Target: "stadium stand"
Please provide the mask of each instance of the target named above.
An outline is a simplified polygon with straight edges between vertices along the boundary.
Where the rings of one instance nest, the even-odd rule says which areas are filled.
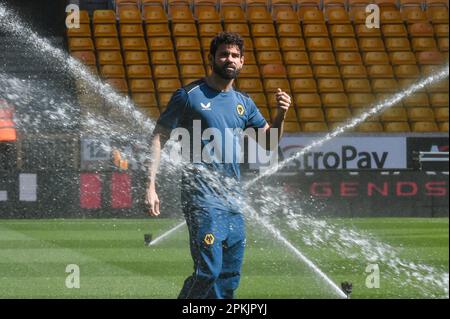
[[[206,75],[209,71],[208,60],[209,42],[214,35],[223,30],[237,32],[245,38],[245,66],[236,82],[237,88],[249,93],[268,120],[273,117],[275,104],[273,94],[279,86],[292,95],[294,102],[292,109],[287,115],[286,131],[322,132],[330,129],[356,115],[378,101],[425,76],[448,61],[448,1],[444,0],[249,0],[116,0],[114,10],[83,11],[81,28],[67,30],[68,46],[71,54],[89,66],[98,68],[98,73],[121,92],[128,95],[150,116],[156,117],[163,111],[172,91],[181,85]],[[357,132],[430,132],[448,130],[448,80],[407,97],[393,108],[384,112],[377,120],[369,119],[357,128]],[[370,3],[379,4],[381,14],[381,28],[366,28],[365,6]]]

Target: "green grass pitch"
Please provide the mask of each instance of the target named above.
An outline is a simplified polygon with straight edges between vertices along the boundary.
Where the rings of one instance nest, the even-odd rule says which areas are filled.
[[[144,246],[144,233],[152,233],[155,239],[180,221],[171,219],[148,219],[22,220],[0,220],[0,298],[176,298],[184,280],[192,271],[192,263],[188,246],[187,229],[183,227],[155,246],[148,247]],[[279,242],[263,231],[248,225],[247,246],[240,287],[237,292],[237,298],[336,298],[330,288]],[[449,247],[449,218],[436,219],[420,218],[362,218],[358,219],[343,219],[336,221],[346,226],[350,225],[374,235],[386,243],[400,249],[400,257],[406,260],[435,267],[448,273]],[[401,287],[388,276],[383,276],[383,265],[380,265],[380,288],[369,289],[365,286],[367,261],[362,259],[349,261],[338,253],[325,247],[321,249],[304,247],[294,240],[295,245],[338,285],[343,281],[353,282],[353,298],[417,298],[422,296],[413,289]],[[70,289],[66,287],[66,268],[67,264],[77,264],[80,270],[80,289]]]

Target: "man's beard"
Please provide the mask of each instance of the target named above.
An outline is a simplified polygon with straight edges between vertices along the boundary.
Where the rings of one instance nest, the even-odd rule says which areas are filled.
[[[213,62],[213,71],[217,74],[222,78],[227,80],[236,79],[239,74],[241,70],[237,68],[232,71],[228,70],[227,69],[229,65],[225,65],[221,68],[217,63]]]

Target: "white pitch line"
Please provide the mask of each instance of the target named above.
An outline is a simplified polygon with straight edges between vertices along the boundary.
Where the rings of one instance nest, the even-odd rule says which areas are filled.
[[[157,243],[174,232],[178,229],[187,224],[186,223],[184,220],[183,222],[170,229],[170,230],[164,233],[160,236],[150,242],[149,246],[151,246]]]

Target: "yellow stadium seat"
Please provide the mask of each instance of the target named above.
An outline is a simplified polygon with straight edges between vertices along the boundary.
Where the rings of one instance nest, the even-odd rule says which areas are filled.
[[[123,38],[122,41],[122,49],[125,50],[144,51],[148,51],[147,45],[145,39],[143,38]]]
[[[442,108],[438,108],[434,109],[434,111],[435,117],[437,122],[448,122],[449,120],[449,109],[448,107],[444,107]]]
[[[174,38],[183,36],[186,37],[197,37],[197,29],[195,24],[193,23],[174,23],[172,26],[172,30]]]
[[[354,24],[364,24],[366,20],[366,15],[367,15],[365,11],[365,5],[354,5],[350,4],[349,7],[349,16],[351,20],[352,20]]]
[[[169,29],[169,28],[168,24],[147,24],[146,27],[146,36],[151,38],[152,37],[170,37],[171,33]]]
[[[332,37],[332,38],[341,37],[354,37],[355,35],[355,33],[352,25],[350,24],[334,24],[329,26],[330,33]]]
[[[352,51],[359,51],[358,46],[356,39],[352,38],[348,38],[342,37],[340,38],[334,38],[333,41],[333,46],[336,52],[343,51],[347,52]]]
[[[85,38],[77,38],[73,37],[68,39],[69,50],[72,52],[73,51],[94,51],[94,46],[93,42],[91,38],[83,37]]]
[[[173,92],[179,88],[181,87],[181,82],[177,79],[169,78],[171,79],[160,79],[156,80],[156,87],[158,92]]]
[[[384,52],[385,49],[383,41],[381,37],[378,38],[374,37],[368,37],[364,38],[360,38],[359,41],[359,47],[362,51],[366,52],[371,51],[377,51]]]
[[[367,71],[369,78],[390,78],[394,77],[394,72],[391,65],[389,64],[385,64],[381,65],[371,65],[367,67]]]
[[[417,62],[421,65],[428,64],[440,65],[444,64],[444,58],[442,54],[438,51],[422,51],[424,52],[420,52],[416,53]]]
[[[316,82],[314,79],[310,78],[295,78],[297,79],[292,79],[290,80],[291,88],[294,93],[313,93],[317,92],[317,87]]]
[[[383,132],[383,126],[378,122],[363,122],[356,127],[356,132],[374,133],[377,132]]]
[[[392,37],[407,37],[408,35],[406,28],[403,24],[385,24],[387,25],[382,25],[381,28],[383,34],[385,38]]]
[[[95,41],[95,45],[97,50],[120,50],[121,48],[118,38],[114,38],[110,37],[112,38],[96,38]]]
[[[288,92],[290,91],[289,82],[286,78],[271,78],[267,79],[264,79],[263,82],[264,89],[267,94],[273,93],[277,92],[278,88],[281,88],[283,91]]]
[[[317,132],[328,132],[328,127],[326,123],[327,122],[304,122],[306,123],[302,123],[301,127],[304,132],[312,132],[310,133]]]
[[[290,107],[286,113],[285,116],[285,123],[290,122],[297,122],[297,115],[295,109],[296,108]],[[271,117],[272,122],[274,121],[276,117],[278,112],[276,110],[272,109],[271,115],[270,119]]]
[[[147,93],[153,92],[155,91],[155,87],[152,79],[130,79],[129,81],[130,91],[134,93],[144,93],[149,92]]]
[[[327,20],[330,25],[335,24],[348,24],[350,23],[350,19],[345,7],[341,6],[330,6],[325,8],[325,15]]]
[[[127,68],[127,75],[129,79],[140,78],[151,78],[152,74],[151,69],[149,65],[128,65]]]
[[[122,57],[120,51],[97,51],[98,57],[98,61],[100,65],[111,64],[123,64]]]
[[[443,24],[437,24],[433,25],[434,33],[436,37],[447,37],[448,39],[449,33],[449,24],[447,23]]]
[[[347,120],[352,117],[350,110],[347,108],[339,107],[341,108],[327,108],[325,109],[325,113],[326,119],[328,123],[333,122],[343,122]]]
[[[413,24],[408,26],[408,32],[411,37],[433,37],[434,35],[434,31],[432,25],[428,23],[415,23]]]
[[[415,37],[417,38],[412,38],[411,42],[413,51],[417,52],[422,51],[426,51],[437,50],[437,46],[436,42],[433,38],[429,37],[421,38]]]
[[[305,51],[306,47],[303,38],[295,37],[294,38],[288,37],[284,37],[279,39],[279,44],[282,51]]]
[[[391,107],[382,111],[381,116],[380,114],[381,121],[386,122],[407,122],[408,120],[408,116],[405,108],[401,107]]]
[[[375,94],[376,98],[376,101],[378,101],[378,103],[386,103],[386,101],[391,101],[392,104],[391,98],[392,100],[393,94],[388,92],[386,93],[377,93]],[[402,107],[404,106],[402,100],[401,100],[390,106],[392,107]]]
[[[306,38],[309,37],[328,37],[328,33],[327,28],[325,24],[308,24],[303,26],[304,35]]]
[[[305,65],[288,65],[287,68],[287,74],[289,78],[296,78],[313,77],[313,73],[310,65],[309,65],[303,64]]]
[[[298,14],[299,17],[301,21],[305,24],[315,24],[320,23],[324,24],[325,20],[322,11],[317,7],[299,7]]]
[[[306,41],[306,45],[309,51],[332,51],[331,41],[327,38],[322,37],[320,38],[307,38]]]
[[[382,8],[380,11],[380,20],[381,24],[399,24],[403,23],[403,20],[400,13],[398,9],[396,9],[389,8],[384,10]]]
[[[116,20],[116,16],[114,11],[112,10],[95,10],[93,14],[93,21],[94,25],[97,24],[114,24],[115,26]]]
[[[198,78],[203,77],[206,75],[205,72],[203,65],[181,65],[180,68],[180,74],[182,78]]]
[[[280,52],[274,51],[267,51],[263,52],[257,52],[256,56],[257,60],[260,65],[266,64],[270,64],[274,63],[277,64],[281,64],[282,62],[282,58]],[[303,52],[292,52],[293,53],[305,53]],[[288,52],[288,53],[292,53],[290,52]]]
[[[449,82],[448,77],[447,79],[441,80],[437,82],[433,83],[426,87],[427,92],[430,93],[442,93],[449,92]]]
[[[298,122],[285,122],[284,125],[284,131],[288,133],[300,132],[299,131],[301,130],[300,126]]]
[[[245,64],[256,64],[256,59],[255,54],[251,51],[246,50],[245,52],[244,50],[244,58]],[[271,54],[275,52],[267,52]],[[281,60],[281,56],[280,54],[280,58]]]
[[[219,33],[223,31],[221,24],[217,23],[202,23],[204,24],[199,24],[198,30],[199,32],[199,36],[202,37],[212,37]]]
[[[200,43],[197,37],[175,37],[175,47],[177,51],[190,50],[196,50],[200,48]]]
[[[272,19],[271,15],[265,6],[251,6],[253,7],[248,7],[246,11],[248,20],[251,24],[260,23],[272,23]]]
[[[392,78],[378,78],[376,79],[372,79],[371,81],[372,91],[375,93],[392,93],[397,92],[399,88],[398,84],[396,80]]]
[[[439,130],[442,132],[447,132],[448,134],[449,130],[449,122],[441,122],[443,123],[439,123]]]
[[[80,61],[86,65],[96,65],[96,59],[95,55],[93,51],[73,51],[75,52],[71,52],[71,56]]]
[[[449,51],[449,38],[447,37],[441,37],[443,38],[438,38],[438,47],[440,51]]]
[[[357,52],[337,52],[336,54],[336,58],[339,65],[349,65],[362,64],[362,60],[361,55]]]
[[[257,106],[260,107],[267,107],[268,104],[264,93],[260,92],[248,92],[248,94],[252,99]]]
[[[177,78],[179,77],[177,65],[173,64],[162,64],[160,65],[153,65],[153,72],[156,79],[163,78]]]
[[[105,81],[105,82],[113,87],[117,92],[124,93],[128,93],[128,86],[126,80],[123,78],[110,78]]]
[[[440,65],[421,65],[420,67],[420,71],[423,76],[429,76],[434,74],[438,72],[441,67]]]
[[[293,95],[293,100],[297,108],[308,108],[315,107],[320,108],[322,105],[321,100],[319,94],[315,93],[297,93]]]
[[[194,17],[190,8],[188,5],[176,5],[172,6],[169,6],[169,16],[170,16],[173,23],[193,23],[195,22]]]
[[[349,103],[352,108],[368,107],[373,105],[375,102],[375,97],[373,94],[369,93],[350,93],[352,94],[348,94]]]
[[[260,79],[258,78],[241,78],[243,79],[238,79],[237,82],[239,89],[245,92],[262,92],[263,90],[263,86]]]
[[[144,35],[143,29],[141,24],[121,24],[119,27],[119,31],[120,35],[122,38],[127,37],[143,37]]]
[[[117,37],[118,35],[117,29],[115,24],[97,24],[95,25],[94,26],[94,37]]]
[[[177,52],[178,62],[180,65],[185,64],[203,64],[203,59],[201,54],[200,51],[179,51],[181,52]],[[155,62],[152,59],[153,63]]]
[[[100,69],[100,74],[101,74],[103,78],[125,78],[125,70],[123,66],[124,65],[102,65]]]
[[[421,22],[427,22],[428,18],[426,12],[422,10],[421,6],[420,5],[408,6],[403,6],[401,9],[402,18],[409,24]]]
[[[174,48],[172,41],[170,37],[153,37],[147,39],[148,45],[150,50],[153,51],[165,51],[170,50]]]
[[[127,6],[127,7],[129,6],[134,7],[138,7],[139,3],[139,0],[115,0],[116,9],[117,8]]]
[[[297,110],[298,120],[301,122],[323,122],[324,120],[324,114],[321,108],[300,108]]]
[[[448,1],[447,3],[442,3],[435,5],[428,5],[427,8],[427,15],[429,19],[433,24],[438,23],[448,23],[449,19],[448,5]]]
[[[225,31],[238,33],[239,34],[243,37],[249,37],[250,35],[250,31],[248,25],[244,23],[228,23],[226,24],[225,25]]]
[[[411,49],[409,40],[405,37],[393,37],[389,38],[385,38],[385,43],[387,51],[391,52],[396,51],[410,51]]]
[[[366,79],[359,78],[355,79],[348,79],[344,80],[344,84],[345,90],[348,93],[371,93],[371,89],[369,81]]]
[[[398,79],[398,83],[399,89],[403,89],[401,90],[408,88],[412,85],[418,82],[418,79],[404,78],[402,79]],[[425,93],[426,91],[425,87],[420,89],[416,89],[418,90],[415,92]]]
[[[381,33],[379,28],[367,28],[365,24],[359,24],[355,25],[355,32],[358,38],[369,37],[381,37]],[[406,31],[405,29],[405,33],[406,35]]]
[[[253,44],[252,38],[248,37],[243,37],[244,42],[244,46],[246,50],[252,51],[254,49]]]
[[[142,23],[142,17],[140,11],[138,7],[130,6],[123,6],[125,7],[120,7],[118,8],[118,12],[119,20],[120,24],[133,24]]]
[[[280,64],[267,64],[261,67],[261,73],[264,79],[265,78],[286,78],[287,74],[284,65]]]
[[[243,67],[239,75],[239,77],[244,78],[248,78],[259,77],[260,75],[260,73],[257,65],[255,64],[250,64],[244,63]]]
[[[272,23],[256,23],[251,25],[251,30],[253,37],[275,37],[276,35],[275,29]]]
[[[79,28],[73,28],[67,29],[67,35],[69,38],[72,37],[91,37],[91,29],[89,24],[80,24]]]
[[[384,64],[389,64],[389,58],[386,52],[382,51],[384,52],[367,52],[363,53],[363,58],[365,65]]]
[[[124,54],[125,59],[125,63],[126,65],[137,64],[149,64],[149,62],[148,55],[146,51],[125,51]]]
[[[136,105],[141,107],[150,108],[150,112],[146,114],[153,118],[158,118],[159,116],[159,109],[157,108],[158,104],[157,102],[156,95],[153,93],[132,93],[132,99]]]
[[[384,122],[383,124],[385,133],[386,132],[396,133],[405,132],[409,132],[411,131],[408,122]]]
[[[142,11],[143,15],[143,19],[146,24],[155,23],[168,23],[168,19],[165,11],[163,7],[158,5],[154,6],[153,5],[151,6],[143,6]]]
[[[437,126],[436,122],[432,121],[434,122],[414,122],[411,124],[413,133],[414,132],[437,132],[439,131],[439,127]]]
[[[428,107],[430,106],[428,96],[426,93],[413,93],[413,94],[406,96],[402,101],[404,106],[407,107]]]
[[[256,51],[275,51],[279,50],[279,47],[277,39],[273,37],[261,37],[259,38],[254,38],[254,46]]]
[[[347,95],[344,93],[322,93],[321,96],[322,103],[324,107],[348,107],[349,103]]]
[[[334,65],[319,65],[313,67],[314,71],[314,76],[319,79],[322,78],[340,78],[340,73],[338,67]]]
[[[429,94],[429,98],[431,106],[434,107],[448,107],[449,103],[449,94],[448,92],[446,93],[433,93]]]
[[[195,18],[196,16],[198,22],[201,23],[216,22],[220,21],[220,18],[219,13],[216,9],[214,5],[196,5],[194,6],[195,12]]]
[[[353,65],[342,65],[340,68],[340,72],[343,79],[356,78],[367,78],[367,72],[365,67],[361,64],[357,64]]]
[[[274,2],[273,0],[272,3],[272,14],[273,20],[277,22],[278,23],[299,23],[299,19],[296,13],[293,9],[291,5],[287,5],[285,4],[277,6]]]
[[[319,93],[333,93],[344,92],[343,82],[339,79],[333,78],[327,78],[325,79],[319,79],[317,80]]]
[[[310,59],[312,64],[315,65],[335,65],[336,63],[335,58],[333,52],[311,52],[310,55]]]
[[[227,23],[247,23],[246,17],[243,9],[239,6],[222,6],[220,10],[221,15],[224,22]]]
[[[392,52],[389,54],[391,63],[393,65],[411,64],[414,65],[416,64],[416,59],[415,54],[409,51],[398,51],[396,52]]]
[[[280,37],[300,37],[302,36],[302,32],[299,24],[289,23],[284,23],[280,24],[277,24],[277,29],[279,38]]]

